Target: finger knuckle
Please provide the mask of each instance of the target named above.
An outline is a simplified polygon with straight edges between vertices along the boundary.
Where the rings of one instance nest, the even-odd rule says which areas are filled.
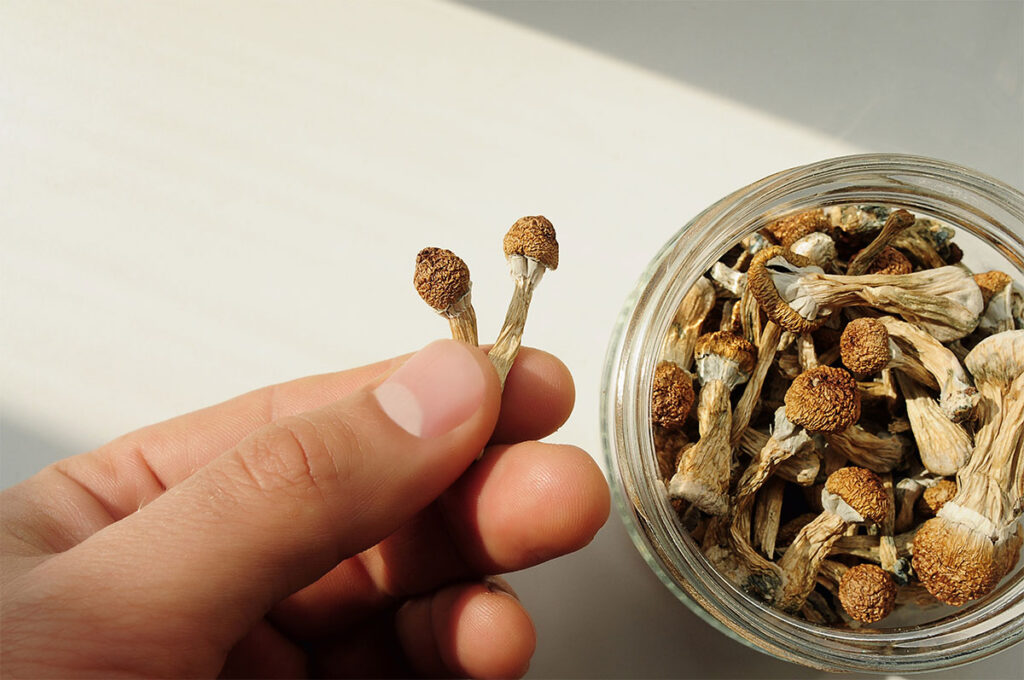
[[[337,435],[332,433],[330,443],[315,423],[300,417],[292,417],[280,420],[262,429],[248,440],[248,444],[239,450],[239,459],[245,479],[260,492],[278,493],[283,492],[302,497],[325,497],[337,486],[339,479],[343,475],[339,461],[342,457],[334,455],[339,449],[332,444]]]

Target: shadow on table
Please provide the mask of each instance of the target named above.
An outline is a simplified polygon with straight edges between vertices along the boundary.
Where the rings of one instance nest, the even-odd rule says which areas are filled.
[[[1024,186],[1024,55],[1024,4],[1018,2],[856,3],[765,2],[581,3],[557,0],[540,3],[506,2],[477,3],[453,0],[576,43],[849,142],[868,151],[894,151],[930,155],[974,167],[1018,187]]]
[[[759,653],[731,639],[696,616],[666,589],[638,554],[617,515],[613,515],[592,544],[578,553],[511,576],[509,580],[534,618],[538,631],[538,646],[529,676],[540,678],[783,678],[808,679],[878,678],[885,676],[852,673],[834,674],[790,664]],[[1012,649],[993,657],[959,669],[909,676],[922,679],[999,678],[1020,678],[1020,652]]]
[[[50,463],[84,451],[65,441],[61,441],[59,436],[53,436],[42,433],[10,417],[8,413],[0,412],[0,489],[7,488],[28,478]]]

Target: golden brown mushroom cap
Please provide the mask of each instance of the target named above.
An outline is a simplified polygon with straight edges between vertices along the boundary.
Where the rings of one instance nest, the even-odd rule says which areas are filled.
[[[755,365],[757,357],[757,348],[744,337],[728,331],[717,331],[700,335],[695,344],[694,356],[698,358],[711,354],[715,354],[736,362],[743,373],[747,374],[751,373]]]
[[[1012,564],[1005,553],[1009,551],[1010,557],[1020,548],[1019,533],[1001,544],[994,543],[987,536],[963,524],[950,522],[940,516],[929,520],[920,527],[914,536],[912,565],[920,580],[929,592],[942,602],[956,606],[981,597],[993,589],[1004,574],[1008,565]]]
[[[889,275],[899,275],[908,274],[913,271],[913,266],[909,259],[902,253],[898,250],[890,246],[886,246],[877,256],[868,270],[866,274]]]
[[[1011,283],[1011,277],[1003,272],[995,270],[974,275],[973,279],[980,289],[982,293],[984,306],[987,306],[993,297]]]
[[[888,616],[894,610],[897,591],[897,586],[889,573],[876,565],[867,563],[854,566],[846,570],[839,582],[838,597],[844,609],[853,619],[865,623],[874,623]]]
[[[690,375],[673,362],[663,361],[657,365],[655,372],[651,404],[652,420],[666,429],[675,430],[682,428],[693,405],[695,398],[695,393]]]
[[[557,269],[559,257],[559,250],[554,227],[548,219],[542,216],[525,216],[516,221],[504,236],[503,245],[505,256],[520,255],[537,260],[548,269],[553,270]]]
[[[884,368],[891,360],[888,331],[884,324],[873,318],[866,317],[853,320],[845,328],[840,338],[840,351],[843,364],[852,372],[858,374],[873,374]]]
[[[449,250],[433,247],[426,247],[417,254],[414,277],[414,285],[421,298],[437,311],[444,311],[465,295],[470,289],[470,272],[464,261]]]
[[[864,468],[849,466],[835,471],[827,478],[825,486],[826,491],[840,498],[867,521],[880,524],[885,520],[889,509],[889,499],[882,480],[873,472]]]
[[[950,479],[941,479],[932,486],[925,489],[919,501],[919,507],[923,513],[933,516],[937,514],[944,504],[954,498],[958,489],[956,482]]]
[[[797,334],[809,333],[818,329],[825,321],[824,317],[812,320],[805,319],[797,312],[781,297],[767,268],[767,262],[776,257],[780,257],[797,267],[812,266],[810,260],[779,246],[769,246],[759,251],[752,259],[748,271],[747,284],[748,288],[768,317],[783,328]]]
[[[820,366],[803,372],[794,379],[784,397],[787,419],[811,432],[838,432],[846,429],[859,420],[861,408],[860,396],[855,379],[844,369],[827,366]]]
[[[822,232],[829,233],[832,228],[831,221],[824,215],[824,210],[819,208],[797,213],[780,218],[768,224],[764,230],[773,240],[784,248],[788,248],[795,242],[801,238],[815,232]]]

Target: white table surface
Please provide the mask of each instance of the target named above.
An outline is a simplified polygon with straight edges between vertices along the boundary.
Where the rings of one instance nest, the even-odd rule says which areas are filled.
[[[1024,3],[1012,2],[871,4],[733,3],[636,4],[385,2],[57,2],[6,0],[0,4],[0,392],[2,486],[14,484],[51,461],[92,447],[128,430],[273,382],[358,365],[419,347],[447,330],[412,291],[413,255],[425,244],[452,248],[471,264],[482,340],[497,334],[510,288],[499,244],[505,229],[520,215],[543,213],[556,224],[563,257],[535,296],[524,341],[561,355],[576,375],[577,412],[551,440],[579,444],[601,461],[598,403],[604,351],[621,303],[658,247],[693,215],[727,192],[779,169],[837,155],[869,151],[914,152],[957,161],[1024,188]],[[643,564],[615,514],[592,545],[572,556],[516,574],[510,579],[532,612],[540,636],[532,677],[833,677],[770,659],[720,635],[672,597]],[[1022,651],[1018,648],[936,678],[1020,678]]]

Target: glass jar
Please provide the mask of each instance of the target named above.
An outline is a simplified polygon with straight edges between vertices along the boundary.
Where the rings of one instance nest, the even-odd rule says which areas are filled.
[[[937,160],[904,155],[872,154],[837,158],[783,171],[734,192],[703,211],[672,237],[652,261],[620,315],[607,355],[602,398],[602,430],[606,461],[619,510],[639,552],[672,593],[708,623],[749,646],[782,659],[829,671],[909,672],[947,668],[988,656],[1024,639],[1024,576],[1020,567],[987,597],[940,620],[910,627],[860,630],[820,626],[783,614],[740,590],[717,572],[679,523],[658,473],[650,422],[650,399],[654,370],[674,313],[692,284],[741,238],[765,226],[768,217],[811,208],[848,204],[877,204],[897,206],[954,225],[967,265],[1006,271],[1019,282],[1024,276],[1024,195],[1013,188],[968,169]]]

